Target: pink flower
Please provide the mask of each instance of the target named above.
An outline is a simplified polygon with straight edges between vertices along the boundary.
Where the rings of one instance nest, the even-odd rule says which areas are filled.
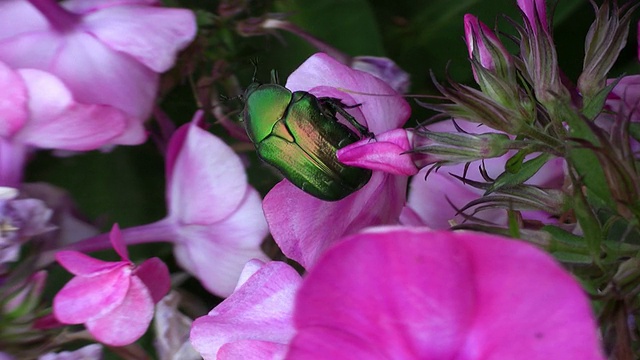
[[[193,346],[206,359],[243,359],[250,358],[259,359],[282,358],[286,350],[286,346],[294,335],[292,317],[295,294],[301,282],[300,275],[287,264],[280,262],[263,263],[255,260],[248,263],[245,267],[235,292],[206,315],[195,320],[192,327],[190,339]]]
[[[107,262],[93,258],[75,251],[61,251],[56,254],[57,261],[66,269],[76,276],[67,283],[54,298],[53,305],[54,314],[61,323],[70,324],[84,324],[87,329],[98,341],[111,346],[123,346],[134,342],[145,333],[153,317],[154,305],[168,292],[170,285],[169,273],[165,264],[158,258],[152,258],[145,261],[138,267],[129,260],[127,249],[116,224],[110,233],[113,247],[123,260],[116,262]]]
[[[186,270],[198,279],[208,291],[225,298],[231,293],[246,262],[255,258],[265,260],[269,259],[259,247],[269,231],[263,214],[260,194],[248,184],[244,166],[238,155],[223,141],[202,128],[204,112],[198,111],[191,122],[176,130],[169,143],[166,158],[166,198],[169,214],[163,219],[154,223],[124,229],[122,235],[127,244],[134,244],[165,241],[173,243],[176,260]],[[105,249],[106,238],[103,234],[68,246],[73,249],[85,252]]]
[[[507,75],[514,68],[513,59],[500,40],[491,29],[481,22],[473,15],[465,13],[464,20],[465,40],[468,48],[469,58],[474,59],[482,67],[503,76]],[[488,80],[485,79],[481,80],[478,76],[475,63],[472,68],[476,82],[483,84]]]
[[[57,77],[47,72],[34,69],[21,69],[13,70],[0,60],[0,93],[7,94],[7,101],[0,102],[0,136],[5,144],[1,150],[17,155],[18,164],[12,164],[4,160],[3,165],[19,167],[11,170],[15,173],[11,178],[21,178],[21,163],[19,159],[25,157],[25,145],[43,148],[51,148],[71,150],[87,150],[96,148],[111,142],[123,133],[127,125],[126,115],[120,110],[109,106],[93,104],[85,104],[78,102],[65,84]],[[3,56],[0,40],[0,58]]]
[[[285,254],[305,267],[309,267],[324,250],[344,235],[354,233],[365,227],[380,224],[396,223],[405,198],[407,176],[401,176],[375,171],[370,180],[364,187],[340,201],[328,202],[317,199],[305,193],[286,180],[281,181],[265,197],[263,207],[273,237]],[[338,62],[325,54],[320,53],[312,56],[288,77],[286,87],[293,91],[308,91],[318,97],[330,97],[337,98],[347,105],[362,104],[349,110],[354,117],[376,135],[403,127],[410,113],[410,109],[406,101],[400,96],[374,96],[398,94],[381,80],[369,74],[352,69]]]
[[[596,326],[589,302],[578,283],[547,254],[528,244],[515,240],[467,232],[432,232],[421,228],[382,227],[351,236],[328,250],[309,272],[298,290],[294,315],[296,334],[290,344],[286,359],[517,359],[604,359],[599,346]]]
[[[196,30],[194,15],[189,10],[160,8],[156,0],[70,0],[59,3],[54,0],[3,0],[0,4],[0,23],[5,25],[0,30],[0,60],[15,70],[24,69],[40,70],[49,73],[47,81],[56,87],[54,101],[63,95],[80,104],[107,106],[122,112],[123,123],[118,136],[104,141],[110,144],[138,144],[146,138],[142,123],[149,116],[157,91],[159,73],[166,71],[172,66],[177,52],[185,47],[194,38]],[[75,112],[73,120],[75,125],[64,128],[71,129],[100,115]],[[29,98],[38,97],[52,90],[35,86],[29,88]],[[40,71],[35,76],[44,77]],[[67,110],[58,106],[58,111]],[[94,131],[98,133],[102,130],[98,128]]]

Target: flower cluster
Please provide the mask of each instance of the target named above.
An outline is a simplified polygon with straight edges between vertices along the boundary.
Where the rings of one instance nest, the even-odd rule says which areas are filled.
[[[473,14],[459,14],[455,25],[465,37],[469,81],[458,81],[453,73],[443,81],[432,71],[432,93],[414,102],[404,93],[421,82],[385,56],[349,56],[296,23],[305,18],[272,12],[268,5],[242,1],[223,1],[194,10],[165,6],[158,0],[2,0],[0,10],[0,359],[100,359],[106,350],[123,358],[196,359],[588,359],[628,358],[639,345],[640,247],[640,174],[638,170],[640,75],[620,76],[613,69],[626,44],[638,4],[594,3],[595,19],[586,35],[583,67],[574,80],[561,67],[552,16],[545,0],[517,0],[521,22],[508,18],[514,36],[491,28]],[[270,83],[261,83],[256,60],[251,84],[246,64],[260,37],[294,43],[300,39],[320,52],[308,53],[282,84],[273,70]],[[91,202],[116,203],[119,213],[86,211]],[[65,191],[48,183],[55,183],[90,184],[86,194],[70,185]],[[405,36],[412,25],[398,16],[394,21]],[[126,181],[142,183],[134,193],[118,186]],[[128,157],[130,150],[145,153],[143,162]],[[65,176],[50,177],[49,170],[60,165]],[[76,172],[82,162],[91,164],[93,171]],[[146,207],[146,194],[161,200]],[[142,216],[129,216],[133,206]]]

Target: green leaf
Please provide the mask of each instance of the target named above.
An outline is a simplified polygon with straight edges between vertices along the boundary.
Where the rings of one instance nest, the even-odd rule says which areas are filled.
[[[494,182],[484,194],[487,195],[503,187],[521,184],[529,179],[538,172],[538,171],[552,156],[548,154],[542,154],[532,159],[527,161],[522,164],[517,172],[513,173],[506,171],[499,175]]]

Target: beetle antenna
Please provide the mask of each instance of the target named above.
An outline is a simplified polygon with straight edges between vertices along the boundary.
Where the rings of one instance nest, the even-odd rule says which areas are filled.
[[[258,63],[258,59],[257,57],[249,59],[251,63],[254,67],[254,72],[252,78],[252,82],[257,82]]]
[[[277,71],[274,69],[272,69],[271,72],[271,83],[274,84],[279,84],[279,80]]]

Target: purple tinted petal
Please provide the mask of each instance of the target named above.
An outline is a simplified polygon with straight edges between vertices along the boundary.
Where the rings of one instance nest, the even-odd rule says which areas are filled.
[[[223,345],[220,349],[215,360],[266,360],[270,359],[275,360],[283,359],[286,353],[287,349],[286,345],[266,341],[250,340],[243,340]],[[208,360],[209,358],[204,359]]]
[[[171,152],[170,161],[172,172],[170,178],[168,192],[169,206],[172,216],[178,218],[182,222],[202,225],[215,223],[227,217],[235,211],[244,197],[248,187],[245,171],[241,161],[235,152],[220,139],[199,127],[197,122],[200,118],[197,113],[193,121],[185,126],[189,129],[186,135],[179,129],[175,140],[183,145],[178,152],[174,144],[170,145]]]
[[[72,279],[58,292],[53,301],[53,308],[54,314],[60,322],[68,324],[80,324],[109,312],[114,308],[121,304],[130,287],[130,273],[127,271],[124,264],[122,268],[117,268],[109,272],[91,277],[83,277],[77,276]]]
[[[165,263],[158,258],[154,257],[143,262],[135,271],[134,276],[140,278],[147,288],[149,292],[154,304],[159,302],[170,290],[171,282],[169,271]]]
[[[67,0],[62,3],[63,7],[68,10],[80,14],[85,14],[94,11],[98,11],[101,9],[115,6],[132,5],[161,5],[160,0]]]
[[[163,72],[172,67],[178,52],[189,44],[194,38],[196,31],[195,17],[191,11],[182,9],[172,9],[143,6],[114,6],[90,14],[84,18],[84,26],[95,36],[114,50],[129,54],[157,73]]]
[[[117,109],[107,106],[82,104],[75,101],[69,91],[59,79],[43,71],[28,69],[18,71],[27,85],[29,94],[29,101],[30,121],[15,135],[18,141],[45,148],[54,148],[74,150],[85,150],[98,148],[111,141],[125,131],[126,121],[125,115]]]
[[[223,345],[241,341],[245,344],[251,340],[256,340],[279,344],[286,344],[293,335],[293,329],[291,319],[294,297],[301,280],[299,274],[287,264],[280,262],[269,262],[260,269],[232,294],[208,314],[195,320],[192,327],[190,339],[193,346],[206,359],[216,359]]]
[[[397,223],[405,199],[407,178],[403,176],[396,176],[375,172],[368,183],[360,190],[339,201],[329,202],[312,197],[285,180],[281,181],[264,197],[263,208],[273,237],[286,256],[296,261],[308,269],[326,249],[345,235],[349,235],[369,226]]]
[[[45,17],[31,5],[28,1],[20,0],[2,0],[0,3],[0,23],[4,25],[0,27],[0,42],[5,39],[22,33],[48,29],[49,25]]]
[[[204,226],[192,225],[179,228],[178,232],[180,237],[174,249],[175,258],[181,266],[200,280],[203,286],[213,293],[223,297],[227,296],[233,291],[243,267],[248,261],[254,258],[266,260],[268,259],[259,247],[268,231],[261,206],[260,194],[250,187],[245,198],[236,211],[228,218],[218,223]]]
[[[407,102],[400,96],[387,96],[397,94],[390,86],[383,81],[367,73],[352,69],[342,64],[325,54],[319,53],[313,55],[291,74],[287,80],[286,87],[294,91],[300,90],[309,91],[316,87],[323,86],[333,87],[344,92],[355,100],[363,114],[371,131],[375,133],[379,133],[389,130],[402,127],[410,115],[410,108]]]
[[[129,289],[124,298],[117,307],[99,317],[90,319],[85,325],[87,329],[98,341],[111,346],[124,346],[132,343],[141,337],[146,331],[153,317],[154,305],[150,295],[145,286],[140,279],[133,277]]]

